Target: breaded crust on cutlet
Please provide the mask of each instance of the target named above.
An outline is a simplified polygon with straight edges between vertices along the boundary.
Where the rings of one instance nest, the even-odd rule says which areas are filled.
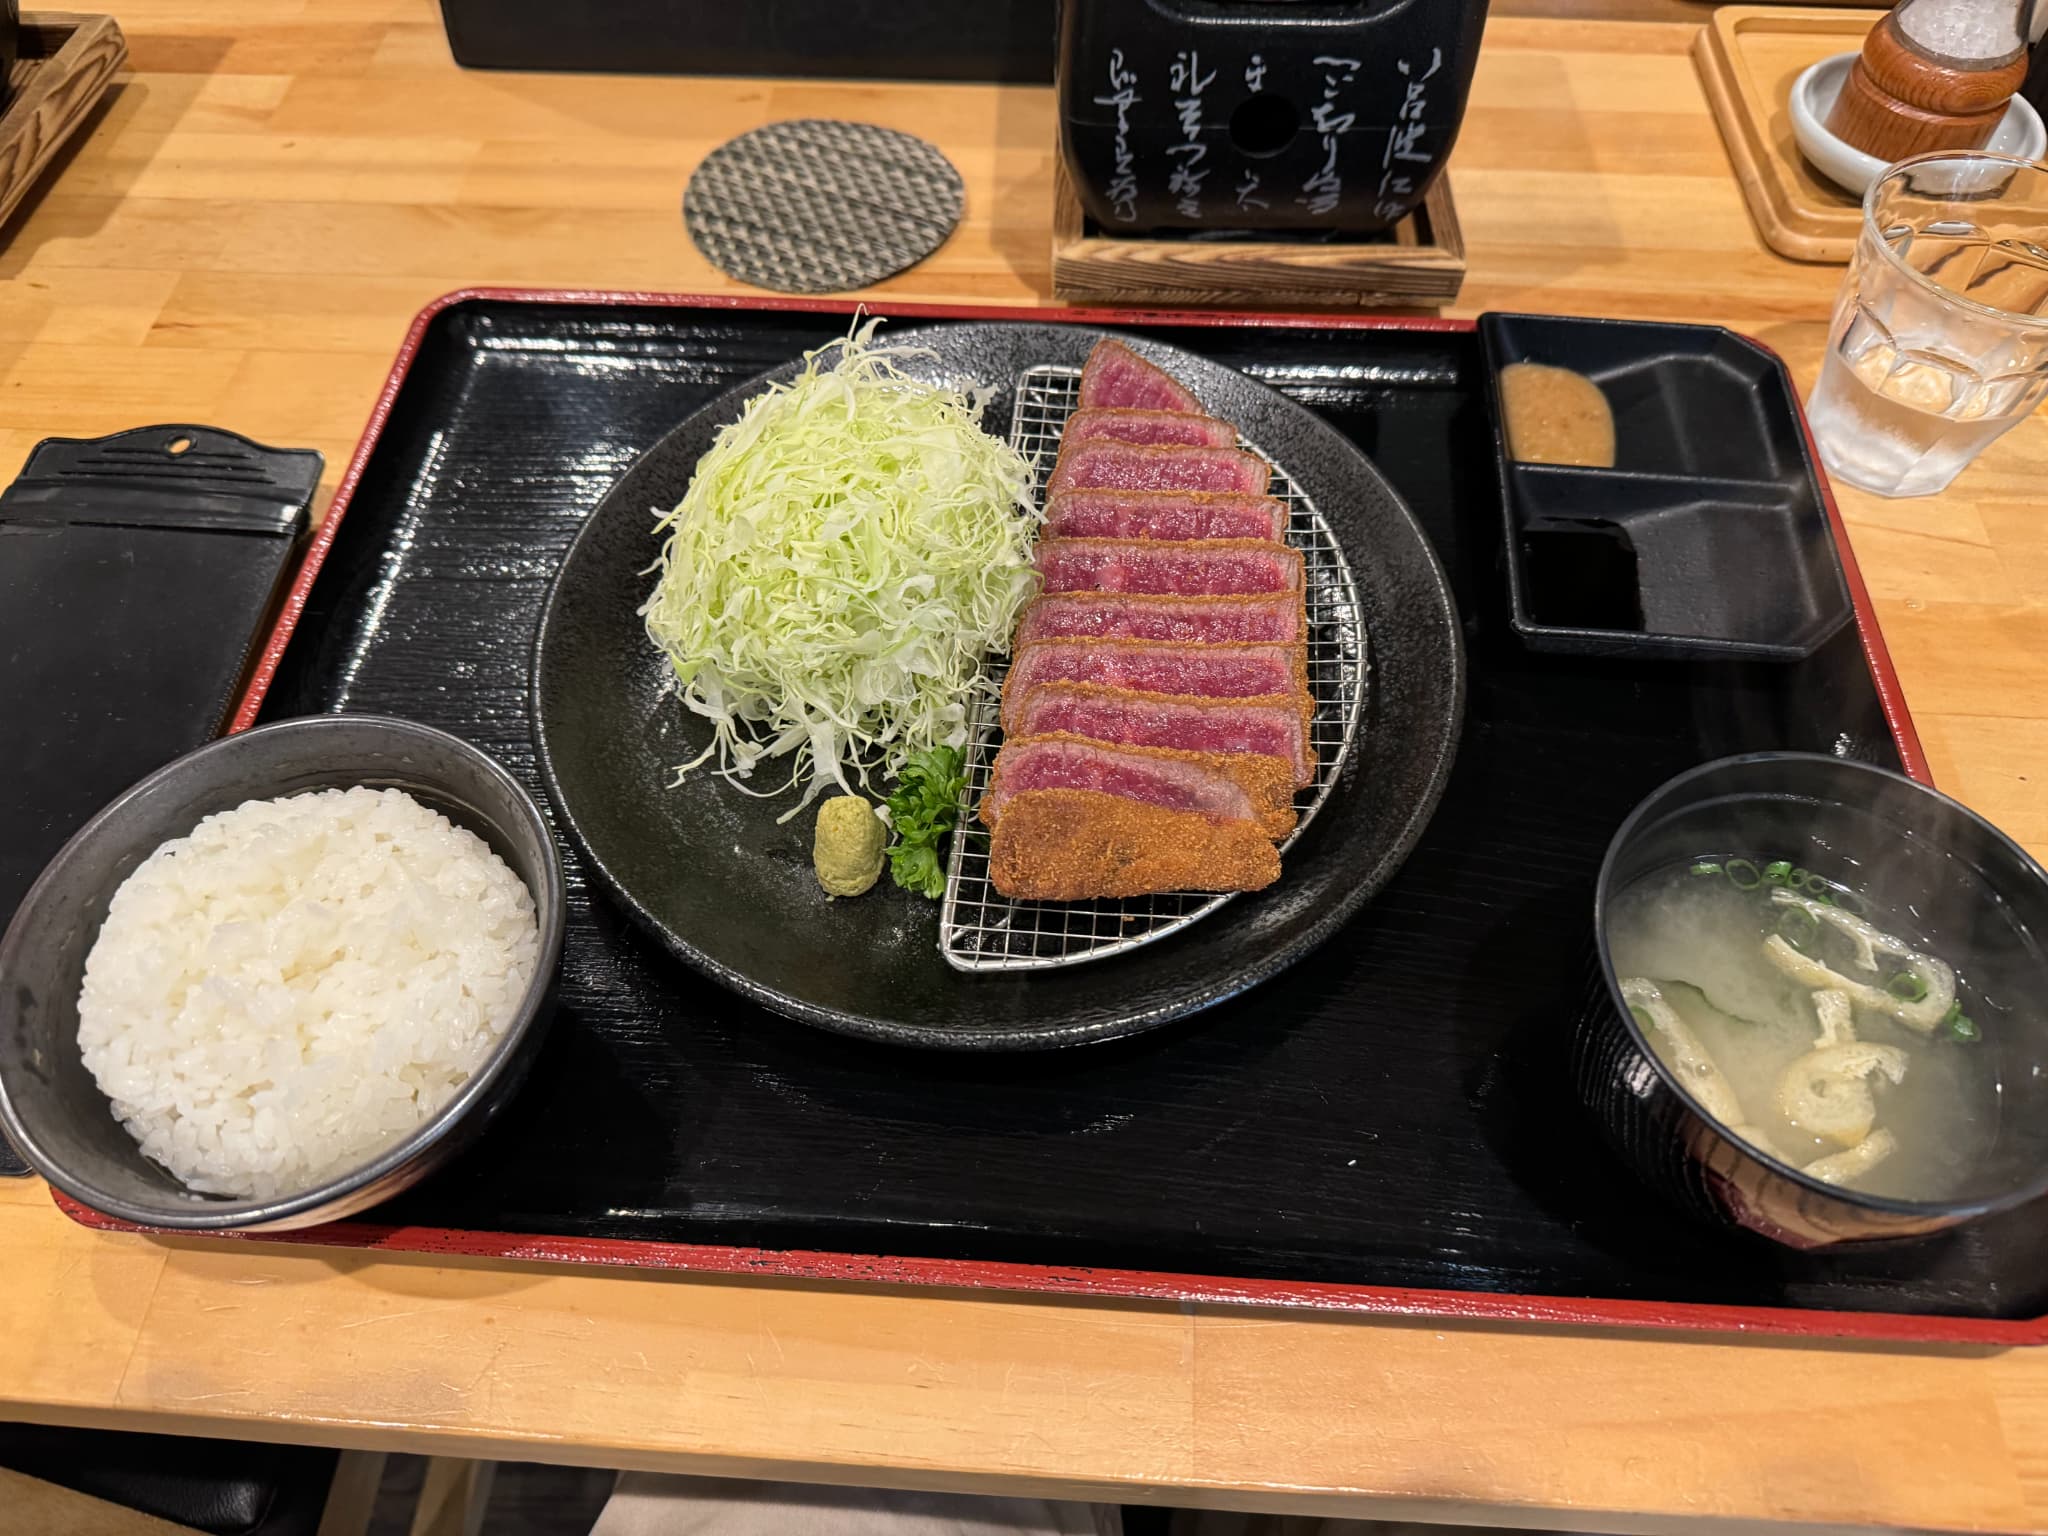
[[[1037,742],[1078,742],[1110,754],[1132,758],[1184,762],[1226,777],[1241,788],[1254,809],[1260,829],[1271,839],[1284,838],[1294,827],[1295,774],[1291,761],[1270,756],[1185,750],[1105,742],[1073,732],[1052,732],[1039,735],[1007,738],[994,766],[989,791],[982,796],[978,815],[983,824],[994,827],[1002,818],[990,814],[998,789],[1004,788],[1004,759],[1015,749]]]
[[[990,878],[999,892],[1013,899],[1065,901],[1128,897],[1183,890],[1232,891],[1261,889],[1279,879],[1280,861],[1276,847],[1251,821],[1216,822],[1193,812],[1177,811],[1088,790],[1050,789],[1023,792],[1010,800],[990,840]]]

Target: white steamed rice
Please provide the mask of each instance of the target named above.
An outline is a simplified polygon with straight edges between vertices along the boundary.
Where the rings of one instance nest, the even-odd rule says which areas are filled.
[[[87,961],[78,1010],[82,1059],[143,1151],[195,1191],[260,1199],[299,1191],[360,1164],[431,1117],[479,1067],[512,1021],[538,961],[536,908],[524,884],[482,840],[399,791],[356,787],[246,803],[159,847],[119,888]]]

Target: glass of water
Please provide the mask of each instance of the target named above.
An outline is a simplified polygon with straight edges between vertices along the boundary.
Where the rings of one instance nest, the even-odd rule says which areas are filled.
[[[1885,496],[1916,496],[1940,492],[1985,446],[2031,412],[2048,389],[2048,170],[2023,160],[1990,153],[1949,151],[1916,156],[1888,168],[1867,191],[1859,241],[1835,309],[1821,377],[1807,408],[1822,458],[1834,477]]]

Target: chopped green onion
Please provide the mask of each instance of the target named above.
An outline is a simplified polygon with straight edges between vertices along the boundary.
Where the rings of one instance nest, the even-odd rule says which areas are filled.
[[[1628,1004],[1628,1011],[1646,1036],[1653,1030],[1652,1022],[1646,1011],[1633,1004]]]
[[[1837,887],[1832,894],[1832,904],[1853,915],[1863,915],[1866,909],[1862,900],[1851,891]]]
[[[1762,879],[1773,886],[1786,884],[1793,868],[1789,861],[1779,860],[1765,865],[1762,871]]]
[[[1961,1005],[1959,1000],[1952,1004],[1942,1022],[1954,1039],[1967,1042],[1979,1039],[1981,1033],[1978,1027],[1970,1017],[1962,1012]]]
[[[1803,872],[1803,886],[1812,894],[1823,899],[1831,896],[1833,888],[1830,882],[1824,877],[1812,872]]]
[[[1755,890],[1763,883],[1761,874],[1754,863],[1745,859],[1728,860],[1725,866],[1725,872],[1730,881],[1740,890]]]
[[[1886,990],[1893,996],[1908,1002],[1919,1002],[1926,998],[1928,991],[1925,981],[1912,972],[1903,972],[1893,976],[1887,984]]]
[[[1699,862],[1693,864],[1690,869],[1690,873],[1695,876],[1702,876],[1718,874],[1722,872],[1723,866],[1717,862]]]
[[[1778,924],[1779,933],[1796,949],[1805,952],[1818,937],[1820,928],[1819,921],[1810,912],[1798,907],[1787,907],[1780,917]]]

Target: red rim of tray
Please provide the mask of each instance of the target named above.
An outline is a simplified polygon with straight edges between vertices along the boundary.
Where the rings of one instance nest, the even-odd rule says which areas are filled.
[[[1416,1289],[1077,1267],[515,1234],[346,1221],[289,1233],[229,1233],[223,1238],[444,1256],[875,1284],[891,1284],[1203,1303],[1312,1308],[1370,1315],[1924,1342],[2016,1345],[2048,1343],[2048,1317],[2010,1320]],[[850,314],[857,308],[891,319],[1021,320],[1099,325],[1258,326],[1277,329],[1369,328],[1445,332],[1472,332],[1476,321],[1427,317],[1310,315],[928,304],[663,293],[481,287],[449,292],[423,309],[410,327],[332,502],[273,623],[229,728],[236,732],[251,727],[427,330],[444,310],[472,301],[625,306],[658,306]],[[1795,392],[1794,404],[1844,570],[1866,660],[1906,773],[1925,784],[1933,781],[1839,512]],[[108,1217],[52,1190],[57,1205],[82,1225],[108,1231],[151,1231]]]

